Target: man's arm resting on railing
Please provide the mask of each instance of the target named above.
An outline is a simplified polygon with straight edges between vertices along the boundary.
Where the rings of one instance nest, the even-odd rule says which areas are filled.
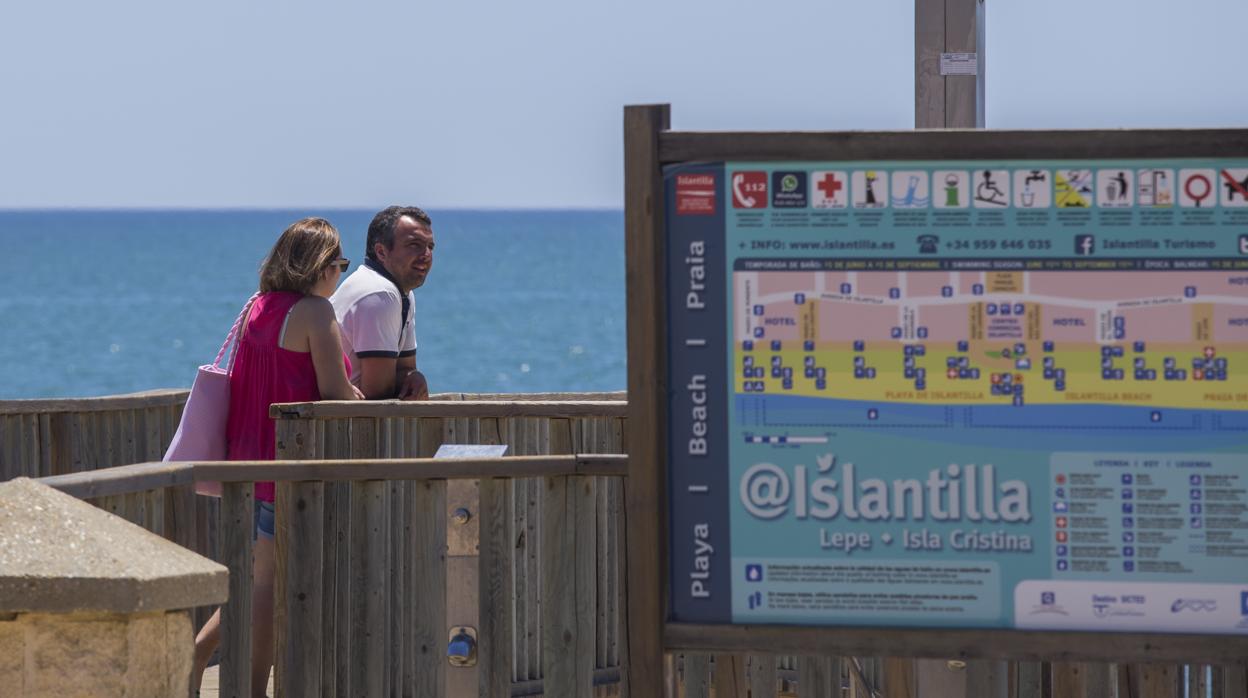
[[[361,375],[359,387],[367,399],[388,399],[421,400],[428,399],[428,388],[426,379],[416,368],[414,355],[395,358],[385,357],[361,357]]]

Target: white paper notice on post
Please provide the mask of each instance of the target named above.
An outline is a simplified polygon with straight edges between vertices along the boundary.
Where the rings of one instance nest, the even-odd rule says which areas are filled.
[[[977,75],[977,53],[950,52],[941,54],[940,71],[941,76],[954,75]]]

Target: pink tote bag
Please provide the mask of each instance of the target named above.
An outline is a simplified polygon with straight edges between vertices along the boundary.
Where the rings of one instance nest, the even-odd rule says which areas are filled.
[[[235,352],[231,350],[236,341],[240,328],[258,294],[249,299],[230,330],[214,361],[207,365],[200,366],[183,411],[179,426],[162,461],[218,461],[226,459],[226,437],[229,401],[229,377]],[[197,482],[195,488],[198,494],[221,497],[221,482]],[[227,366],[220,366],[228,352],[229,358]]]

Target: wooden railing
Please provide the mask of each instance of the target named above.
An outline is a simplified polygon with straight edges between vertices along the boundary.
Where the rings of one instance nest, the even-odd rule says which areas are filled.
[[[211,541],[214,557],[231,562],[234,599],[249,599],[243,568],[251,515],[245,482],[279,480],[279,580],[278,634],[283,644],[277,674],[281,695],[450,695],[445,652],[450,608],[437,600],[471,568],[477,579],[471,586],[479,618],[479,677],[490,695],[595,695],[628,691],[620,684],[581,691],[585,683],[617,682],[627,661],[624,580],[623,462],[619,456],[545,454],[623,453],[625,425],[620,394],[445,396],[437,403],[322,403],[277,407],[283,461],[262,463],[143,464],[92,471],[95,457],[106,463],[165,449],[186,393],[170,393],[93,400],[0,402],[0,473],[46,475],[53,462],[62,471],[44,481],[170,537],[193,531],[188,548]],[[668,638],[684,655],[669,655],[665,673],[673,696],[715,696],[836,695],[842,685],[855,698],[880,690],[887,696],[1008,695],[1012,698],[1064,696],[1245,696],[1243,667],[1177,663],[1107,664],[1064,662],[1063,648],[1051,643],[1025,661],[967,660],[965,669],[949,671],[945,661],[878,657],[838,658],[811,644],[800,657],[750,653],[709,655],[697,653],[697,636]],[[903,631],[845,630],[864,639],[863,654],[970,658],[977,643],[1007,642],[1001,632],[952,632],[941,646],[915,647]],[[425,459],[445,443],[506,443],[519,459],[434,461]],[[220,501],[192,495],[195,478],[231,481],[227,518],[215,517]],[[240,688],[248,657],[238,638],[224,660],[222,685]],[[452,500],[470,495],[478,505],[466,527],[447,526]],[[794,628],[741,628],[743,649],[768,633],[801,636]],[[479,531],[480,555],[463,555],[467,529]],[[575,534],[592,529],[594,541]]]
[[[445,696],[445,594],[447,586],[444,508],[448,481],[479,479],[481,492],[480,619],[479,659],[489,696],[512,696],[511,626],[506,608],[510,595],[509,560],[515,543],[508,531],[507,485],[517,477],[540,478],[545,492],[541,566],[545,577],[540,592],[542,692],[553,697],[594,695],[596,622],[592,509],[598,480],[626,475],[626,456],[595,455],[443,460],[426,459],[184,463],[151,463],[43,479],[44,483],[78,497],[120,496],[184,485],[193,480],[223,481],[221,538],[223,558],[230,570],[230,601],[223,607],[221,677],[222,695],[248,695],[250,675],[251,541],[254,481],[278,482],[277,583],[284,588],[278,610],[280,694],[296,696],[341,695]],[[413,484],[407,538],[400,542],[412,552],[399,575],[409,592],[397,608],[390,603],[397,573],[388,562],[387,481]],[[322,553],[329,522],[325,496],[330,483],[349,483],[351,524],[346,565],[328,566]],[[332,586],[344,566],[353,589],[346,609],[325,603],[335,597]],[[402,618],[397,637],[388,631],[393,617]]]
[[[445,601],[450,624],[479,627],[481,648],[489,644],[494,655],[483,655],[476,670],[456,669],[448,675],[448,695],[475,695],[481,686],[492,695],[532,695],[540,690],[549,660],[544,639],[551,630],[544,619],[544,593],[553,578],[547,566],[567,559],[572,547],[589,562],[578,570],[583,592],[577,603],[594,607],[592,633],[579,635],[578,648],[593,658],[593,680],[616,685],[626,658],[623,581],[623,488],[619,478],[592,479],[582,483],[590,492],[551,489],[551,482],[516,473],[497,490],[500,531],[489,532],[507,544],[489,554],[485,517],[476,513],[487,508],[485,483],[459,477],[448,482],[445,501],[435,505],[443,514],[447,545],[447,575],[461,585],[452,588]],[[513,456],[623,453],[625,401],[564,400],[344,403],[324,402],[274,406],[271,413],[278,421],[278,458],[309,460],[332,458],[364,459],[429,457],[443,444],[504,444]],[[387,503],[376,523],[390,532],[389,559],[392,594],[407,588],[400,571],[409,568],[410,551],[392,543],[406,535],[408,513],[414,505],[409,483],[389,482],[381,493]],[[335,534],[325,536],[324,559],[341,558],[348,547],[335,543],[348,535],[340,526],[348,518],[350,495],[339,485],[326,488],[326,517],[335,519]],[[498,587],[491,616],[479,614],[475,595]],[[576,501],[573,521],[548,506],[555,498]],[[400,619],[390,614],[386,633],[402,642]],[[383,666],[393,686],[400,681],[397,662],[388,659]],[[494,578],[484,578],[486,554],[495,556]],[[471,516],[465,525],[449,523],[457,509]],[[343,579],[336,580],[337,608],[344,606]],[[444,644],[449,625],[438,629]]]

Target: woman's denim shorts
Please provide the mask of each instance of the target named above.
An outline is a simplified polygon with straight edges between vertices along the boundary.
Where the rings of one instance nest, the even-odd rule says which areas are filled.
[[[263,537],[269,540],[274,540],[275,524],[275,510],[273,502],[269,502],[257,500],[255,503],[253,540]]]

